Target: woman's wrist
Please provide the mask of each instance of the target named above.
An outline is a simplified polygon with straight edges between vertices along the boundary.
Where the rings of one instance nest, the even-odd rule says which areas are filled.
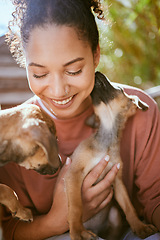
[[[34,240],[41,240],[57,235],[59,235],[67,231],[68,230],[67,221],[66,221],[65,225],[63,220],[57,216],[56,212],[55,211],[55,215],[49,213],[45,215],[37,216],[35,216],[33,222],[30,223],[26,222],[19,221],[19,222],[16,227],[14,234],[14,240],[29,240],[27,239]]]
[[[67,218],[67,214],[66,212],[58,211],[57,210],[55,206],[55,209],[52,205],[52,208],[48,214],[46,216],[46,220],[45,224],[49,226],[48,227],[52,233],[54,237],[54,235],[59,235],[64,233],[69,230],[69,227]]]

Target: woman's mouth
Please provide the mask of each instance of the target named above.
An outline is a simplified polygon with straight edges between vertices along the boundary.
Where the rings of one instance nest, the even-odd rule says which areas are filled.
[[[64,105],[68,103],[72,100],[73,96],[70,97],[64,100],[56,100],[52,99],[53,102],[59,105]]]

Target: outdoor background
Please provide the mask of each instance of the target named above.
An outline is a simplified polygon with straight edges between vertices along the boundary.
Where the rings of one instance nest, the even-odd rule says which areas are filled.
[[[105,16],[108,24],[105,28],[105,23],[100,24],[101,34],[101,47],[102,45],[101,53],[102,53],[100,69],[113,81],[125,83],[145,89],[156,85],[160,85],[160,0],[104,0],[105,12]]]
[[[105,15],[106,21],[97,21],[100,30],[101,60],[98,70],[100,70],[108,76],[111,81],[119,82],[146,89],[153,86],[160,85],[160,0],[103,0],[103,7],[105,10]],[[0,0],[0,31],[1,37],[6,31],[7,22],[11,16],[12,8],[9,0]]]

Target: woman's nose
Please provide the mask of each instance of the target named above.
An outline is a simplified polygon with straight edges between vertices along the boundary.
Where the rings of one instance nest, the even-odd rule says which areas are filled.
[[[67,82],[59,75],[55,75],[51,77],[49,81],[48,88],[50,92],[51,93],[53,98],[61,98],[65,96],[66,95],[67,87],[68,89],[67,84]]]

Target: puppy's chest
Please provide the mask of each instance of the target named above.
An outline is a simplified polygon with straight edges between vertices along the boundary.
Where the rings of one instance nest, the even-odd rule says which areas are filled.
[[[98,130],[96,134],[95,135],[95,141],[94,146],[96,149],[96,153],[92,159],[93,164],[96,165],[104,156],[108,155],[110,160],[105,171],[106,172],[107,172],[112,168],[115,163],[117,163],[117,158],[119,155],[119,130],[116,121],[116,117],[114,113],[112,116],[111,112],[106,111],[102,113],[102,109],[99,114],[100,114],[100,125]]]
[[[119,105],[114,104],[114,100],[113,102],[109,104],[105,104],[104,102],[100,102],[100,104],[94,107],[95,114],[99,117],[100,123],[101,128],[103,126],[105,132],[107,132],[111,131],[115,128],[117,121],[118,123],[118,118],[120,110],[118,106]]]

